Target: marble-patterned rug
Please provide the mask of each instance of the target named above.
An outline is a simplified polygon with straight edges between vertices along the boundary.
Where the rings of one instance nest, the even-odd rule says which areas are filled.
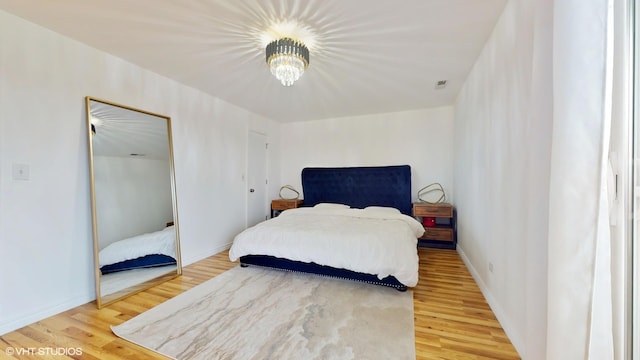
[[[117,326],[112,326],[112,331],[119,337],[174,359],[220,359],[255,360],[314,359],[415,359],[413,304],[412,291],[400,292],[392,288],[318,276],[253,267],[243,268],[237,266]]]

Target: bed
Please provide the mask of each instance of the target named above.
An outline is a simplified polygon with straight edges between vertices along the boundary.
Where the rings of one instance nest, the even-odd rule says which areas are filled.
[[[174,225],[172,225],[158,231],[143,234],[120,240],[108,245],[99,252],[99,263],[101,274],[104,275],[128,270],[157,267],[172,265],[176,265],[176,258],[175,246],[176,242]]]
[[[417,284],[418,270],[417,239],[424,230],[421,224],[411,216],[411,169],[407,164],[397,166],[324,168],[304,168],[301,174],[304,199],[304,207],[287,210],[278,216],[245,230],[236,236],[229,252],[231,261],[239,260],[242,266],[256,265],[290,271],[311,273],[392,287],[402,291]]]
[[[133,289],[149,281],[160,278],[175,272],[177,268],[176,253],[176,229],[171,223],[162,230],[141,234],[114,242],[100,250],[98,255],[100,274],[100,295],[105,303],[107,295],[113,300],[129,292]]]

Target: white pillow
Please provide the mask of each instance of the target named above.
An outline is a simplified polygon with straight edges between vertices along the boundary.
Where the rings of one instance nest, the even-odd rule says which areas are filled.
[[[319,203],[314,206],[314,208],[334,209],[349,209],[350,207],[349,205],[333,203]]]
[[[364,209],[365,211],[378,213],[381,214],[400,214],[400,212],[398,209],[391,207],[373,206],[369,206]]]

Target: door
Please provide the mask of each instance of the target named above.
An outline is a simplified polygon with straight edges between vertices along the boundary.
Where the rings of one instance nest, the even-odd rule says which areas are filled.
[[[247,195],[247,227],[250,227],[268,218],[269,211],[266,194],[267,184],[267,144],[265,135],[250,130],[248,144]]]

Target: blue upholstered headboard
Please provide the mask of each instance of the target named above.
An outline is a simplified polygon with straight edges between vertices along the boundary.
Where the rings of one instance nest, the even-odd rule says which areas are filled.
[[[321,168],[304,168],[301,173],[304,202],[304,206],[312,206],[316,204],[325,202],[346,204],[356,208],[363,208],[367,206],[382,206],[395,207],[404,214],[412,215],[411,182],[411,169],[409,165],[400,165],[398,166],[363,167]]]

